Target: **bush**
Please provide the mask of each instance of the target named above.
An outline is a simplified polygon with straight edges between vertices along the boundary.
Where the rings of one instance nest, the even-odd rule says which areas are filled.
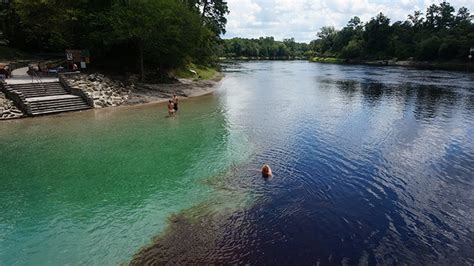
[[[420,42],[417,46],[417,58],[423,60],[432,60],[437,59],[438,55],[438,53],[441,43],[440,39],[438,37],[434,36],[434,37],[429,38]]]
[[[345,47],[344,46],[341,52],[341,56],[344,58],[357,58],[361,57],[364,51],[364,47],[365,45],[364,41],[356,39],[354,39],[350,41],[349,42]]]

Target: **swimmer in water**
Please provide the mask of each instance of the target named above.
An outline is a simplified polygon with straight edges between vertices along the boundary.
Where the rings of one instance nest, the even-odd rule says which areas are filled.
[[[262,172],[262,176],[265,178],[273,177],[272,176],[272,172],[270,167],[268,166],[270,165],[264,164],[261,171]]]

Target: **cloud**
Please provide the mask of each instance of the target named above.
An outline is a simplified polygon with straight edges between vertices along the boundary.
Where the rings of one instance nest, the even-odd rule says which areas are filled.
[[[308,42],[315,38],[316,34],[322,26],[333,26],[337,28],[343,27],[354,16],[359,16],[363,21],[367,21],[381,12],[388,16],[392,22],[406,19],[408,14],[412,14],[416,10],[425,11],[428,6],[434,3],[440,4],[441,0],[345,0],[227,0],[231,14],[228,15],[227,34],[222,37],[227,38],[237,37],[256,38],[263,36],[273,36],[279,40],[292,37],[301,42]],[[450,3],[457,9],[463,5],[474,12],[474,0],[451,0]]]

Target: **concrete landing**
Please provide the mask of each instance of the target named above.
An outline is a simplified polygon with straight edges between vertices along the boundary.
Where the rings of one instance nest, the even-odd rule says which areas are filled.
[[[31,76],[27,74],[28,68],[29,67],[22,67],[24,68],[19,68],[12,71],[12,77],[8,79],[5,80],[6,84],[25,84],[30,83],[51,82],[57,82],[60,80],[56,77],[40,77],[39,81],[38,78],[34,78]]]

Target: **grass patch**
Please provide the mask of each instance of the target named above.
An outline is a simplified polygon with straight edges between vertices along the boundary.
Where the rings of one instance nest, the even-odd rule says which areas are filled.
[[[309,60],[312,62],[329,63],[339,64],[344,63],[345,63],[345,60],[340,58],[330,57],[314,57]]]
[[[205,80],[211,79],[215,76],[218,71],[214,68],[200,65],[198,65],[191,63],[191,64],[173,71],[175,76],[179,78],[191,78]],[[193,73],[194,70],[197,73]]]

